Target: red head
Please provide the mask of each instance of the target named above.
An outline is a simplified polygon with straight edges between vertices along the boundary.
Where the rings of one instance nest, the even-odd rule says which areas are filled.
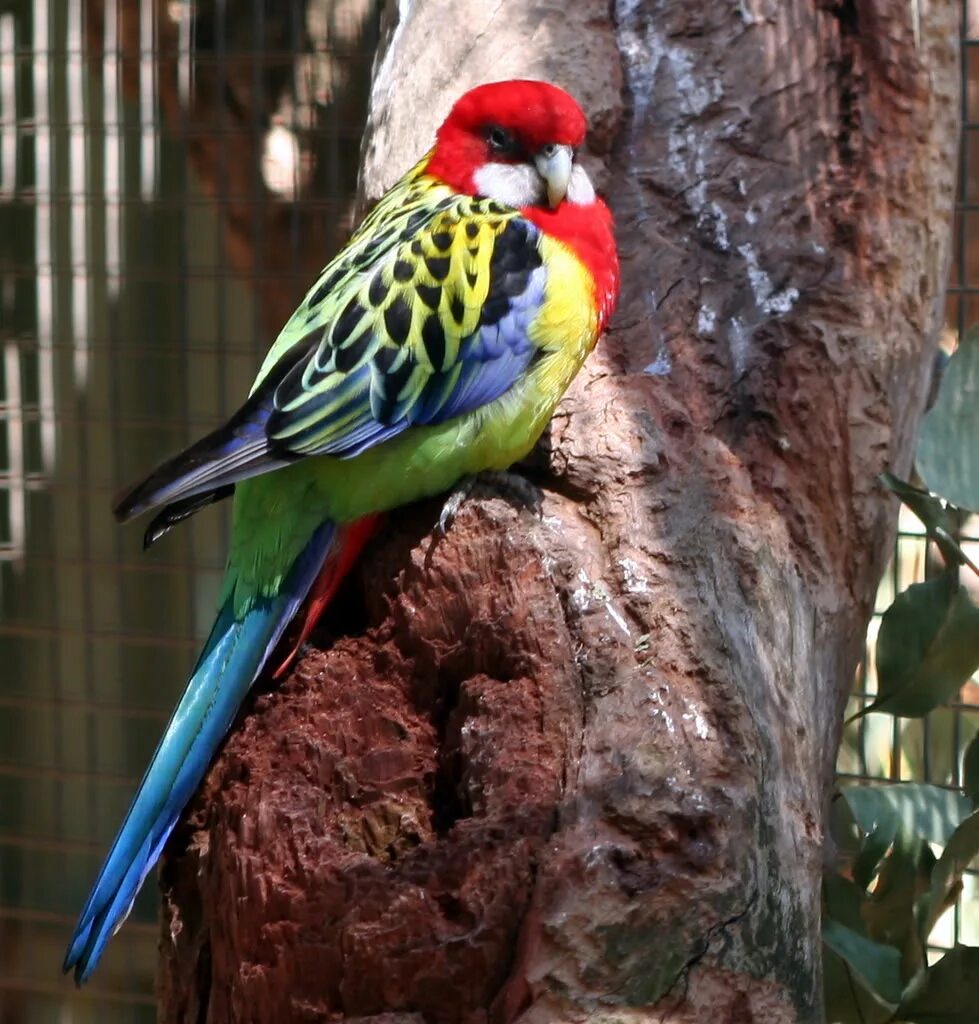
[[[481,137],[485,128],[495,124],[507,129],[531,151],[551,142],[576,147],[583,143],[587,127],[586,118],[579,105],[567,92],[547,82],[532,80],[511,80],[486,84],[473,88],[457,101],[438,133],[439,142],[448,141],[450,137],[471,136]]]
[[[511,206],[556,205],[565,198],[575,201],[568,189],[572,189],[574,151],[584,142],[587,123],[581,108],[568,93],[548,83],[529,80],[514,80],[477,86],[458,100],[438,131],[436,145],[427,171],[462,192],[489,195]],[[576,198],[591,201],[594,196],[590,187]]]

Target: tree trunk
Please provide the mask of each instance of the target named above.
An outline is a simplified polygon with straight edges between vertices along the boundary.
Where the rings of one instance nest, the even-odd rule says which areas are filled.
[[[365,156],[364,191],[374,197],[423,151],[452,100],[477,81],[522,75],[563,83],[581,99],[594,127],[587,156],[617,216],[625,286],[614,326],[570,391],[528,472],[545,491],[543,519],[493,500],[468,503],[444,539],[432,539],[435,504],[399,513],[342,596],[321,650],[307,655],[287,682],[259,696],[218,759],[167,857],[162,971],[163,1021],[290,1021],[368,1017],[380,1021],[821,1021],[819,902],[826,808],[842,715],[896,514],[874,479],[884,468],[907,471],[941,313],[954,173],[957,14],[953,5],[873,0],[721,0],[708,4],[621,0],[606,2],[416,0],[393,31],[376,75]]]

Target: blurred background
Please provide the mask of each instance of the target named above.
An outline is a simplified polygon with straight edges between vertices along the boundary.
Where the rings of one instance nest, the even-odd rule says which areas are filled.
[[[153,1021],[157,891],[149,884],[90,985],[79,993],[57,973],[74,920],[210,623],[227,543],[227,516],[217,512],[198,517],[143,555],[140,525],[119,529],[108,514],[111,495],[162,457],[212,427],[238,404],[273,336],[350,226],[380,0],[0,0],[0,1024]],[[979,726],[979,690],[973,682],[954,703],[919,722],[872,714],[847,730],[839,767],[845,778],[914,778],[957,785],[962,751]],[[959,209],[946,344],[979,319],[979,115],[964,102]],[[879,607],[929,570],[928,544],[906,511],[893,564],[884,580]],[[941,942],[979,942],[976,916],[959,907],[942,919]],[[963,12],[963,95],[979,94],[979,55]],[[875,690],[871,658],[856,681],[851,713]],[[974,879],[969,878],[964,899],[976,901]]]

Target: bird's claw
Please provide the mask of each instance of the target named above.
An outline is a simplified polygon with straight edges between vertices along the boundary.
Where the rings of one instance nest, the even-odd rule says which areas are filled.
[[[437,534],[441,537],[446,536],[459,511],[464,503],[471,495],[475,479],[474,477],[465,477],[444,502],[437,525]]]
[[[498,497],[533,512],[540,518],[543,514],[543,502],[540,490],[523,476],[508,471],[494,470],[463,478],[444,503],[437,527],[439,536],[445,536],[465,502],[472,497]]]

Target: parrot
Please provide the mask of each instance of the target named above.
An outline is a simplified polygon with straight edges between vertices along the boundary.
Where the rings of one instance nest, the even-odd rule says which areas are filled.
[[[273,343],[242,406],[223,425],[166,461],[113,502],[119,522],[156,509],[143,541],[148,546],[186,517],[225,497],[232,497],[230,550],[216,620],[88,897],[68,946],[63,968],[80,985],[88,980],[215,756],[251,687],[275,658],[289,624],[296,620],[300,637],[275,674],[283,672],[388,510],[447,492],[484,473],[502,473],[531,451],[564,393],[609,322],[619,294],[619,267],[612,215],[577,157],[587,131],[586,116],[570,94],[551,83],[526,79],[481,84],[457,98],[427,154],[382,197],[308,291]]]

